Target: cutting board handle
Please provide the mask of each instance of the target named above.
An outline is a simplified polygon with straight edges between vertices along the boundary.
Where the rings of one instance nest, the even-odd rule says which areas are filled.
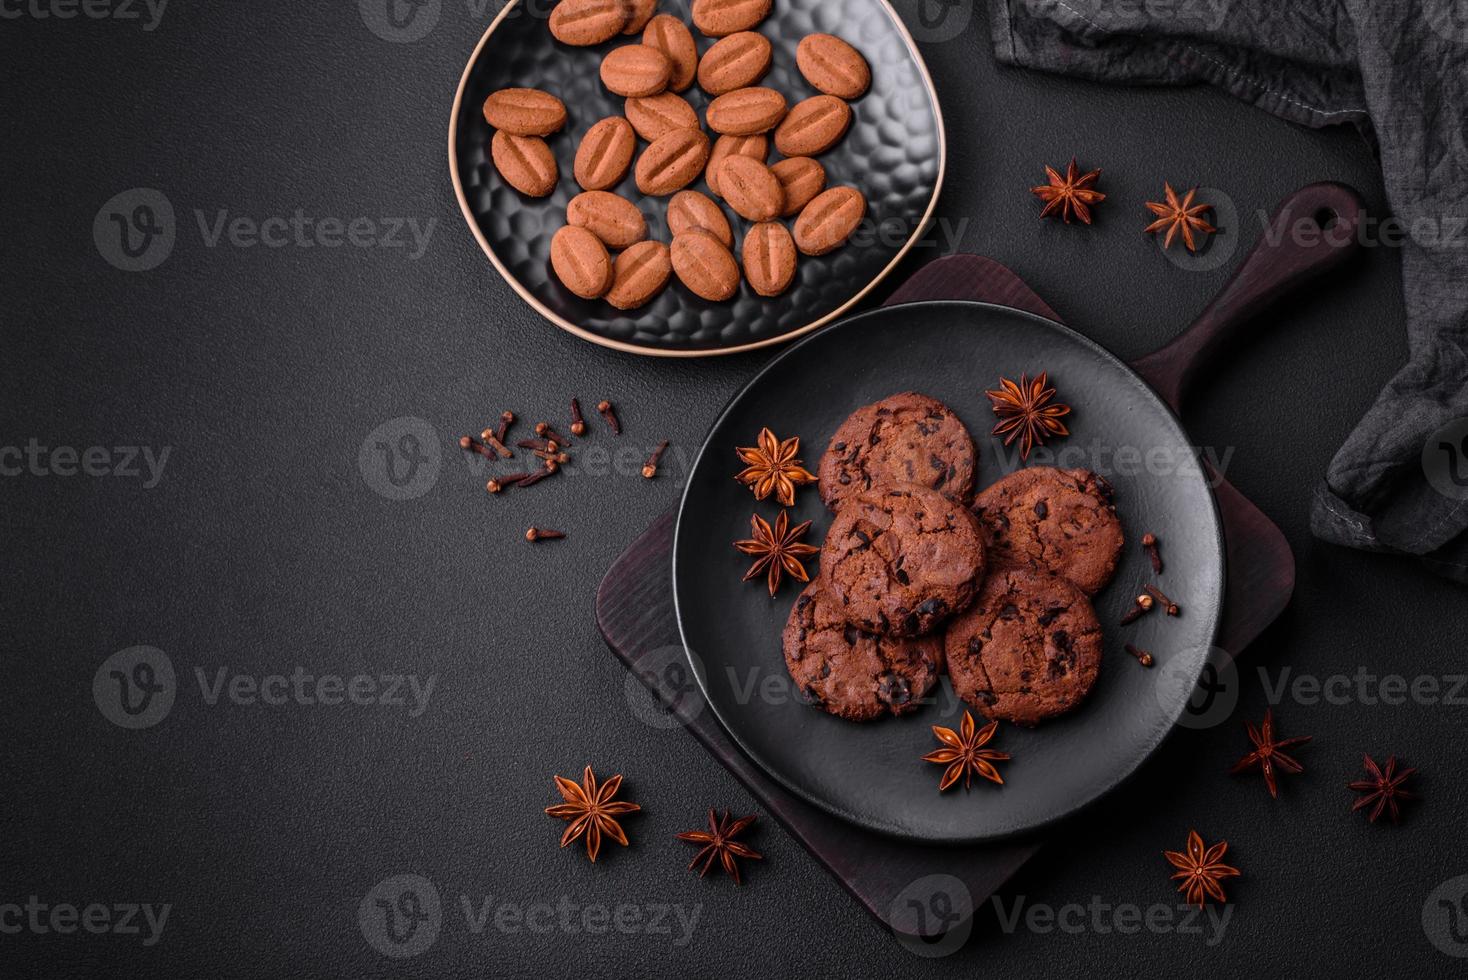
[[[1359,231],[1365,205],[1354,190],[1339,183],[1323,182],[1309,185],[1291,194],[1278,206],[1257,243],[1224,288],[1187,330],[1161,349],[1135,362],[1133,366],[1175,410],[1180,409],[1183,395],[1197,371],[1227,341],[1235,337],[1239,329],[1288,292],[1342,263],[1360,247]]]

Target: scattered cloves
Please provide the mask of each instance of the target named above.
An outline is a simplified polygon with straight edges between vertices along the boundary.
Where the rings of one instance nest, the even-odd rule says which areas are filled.
[[[609,400],[601,400],[597,406],[597,410],[603,417],[615,435],[620,435],[622,430],[619,419],[612,404]]]
[[[669,440],[664,440],[652,453],[642,468],[642,476],[646,479],[652,479],[656,476],[660,460],[663,454],[669,445]]]
[[[533,542],[545,540],[557,540],[566,538],[566,534],[562,532],[554,530],[537,528],[532,526],[527,531],[525,537],[528,542]]]
[[[545,422],[540,422],[535,425],[534,430],[537,436],[547,439],[549,441],[556,442],[562,445],[570,445],[570,440],[558,434],[555,429]]]
[[[1133,608],[1126,613],[1120,621],[1120,625],[1128,625],[1150,611],[1154,605],[1153,596],[1143,593],[1136,597]]]
[[[1163,593],[1160,589],[1149,584],[1145,589],[1157,602],[1161,604],[1168,616],[1177,617],[1180,613],[1180,607]]]
[[[496,453],[487,446],[481,443],[468,436],[460,437],[459,445],[462,450],[475,452],[487,458],[492,460],[496,459]]]
[[[500,423],[496,431],[496,438],[501,444],[505,443],[510,425],[514,422],[516,417],[513,412],[507,410],[502,413]]]
[[[1143,667],[1151,668],[1154,664],[1154,659],[1151,653],[1141,649],[1128,642],[1125,646],[1126,651],[1140,662]]]
[[[1145,533],[1141,541],[1142,548],[1148,556],[1155,574],[1161,574],[1163,567],[1158,540],[1154,533]]]
[[[585,435],[587,427],[582,414],[580,403],[578,398],[572,397],[570,405],[572,422],[570,428],[572,435],[580,437]]]

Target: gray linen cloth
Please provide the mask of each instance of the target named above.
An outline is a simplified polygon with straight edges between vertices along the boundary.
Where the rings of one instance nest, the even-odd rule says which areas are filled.
[[[1442,574],[1468,583],[1468,220],[1468,0],[990,0],[995,54],[1004,63],[1112,82],[1158,84],[1207,82],[1283,118],[1312,127],[1351,123],[1378,147],[1389,201],[1400,228],[1410,357],[1337,453],[1315,495],[1311,526],[1318,537],[1347,546],[1417,555]]]

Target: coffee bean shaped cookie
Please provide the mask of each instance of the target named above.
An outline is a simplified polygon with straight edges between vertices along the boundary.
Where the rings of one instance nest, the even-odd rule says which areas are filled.
[[[615,194],[604,191],[587,191],[571,199],[567,206],[566,213],[568,225],[586,228],[598,237],[609,249],[618,250],[625,249],[646,238],[648,233],[646,219],[635,204]]]
[[[740,269],[730,250],[714,236],[703,230],[693,230],[677,236],[670,247],[673,268],[680,281],[691,291],[703,299],[718,302],[730,299],[738,289],[740,281]]]
[[[766,74],[772,64],[773,50],[771,42],[759,33],[746,31],[733,34],[718,41],[705,53],[699,63],[697,77],[700,87],[711,96],[717,96],[752,85]]]
[[[547,136],[560,130],[565,124],[567,117],[566,108],[562,100],[541,90],[525,88],[510,88],[496,91],[487,97],[483,105],[483,115],[488,124],[498,130],[520,136]]]
[[[796,157],[778,161],[770,169],[781,183],[785,196],[785,206],[781,217],[791,217],[797,215],[817,196],[824,190],[826,179],[825,169],[818,161],[808,157]]]
[[[956,693],[988,718],[1031,726],[1074,709],[1086,698],[1096,682],[1102,655],[1101,631],[1090,602],[1082,591],[1065,579],[1029,568],[998,568],[990,573],[972,606],[949,624],[945,636],[945,661]]]
[[[804,37],[797,47],[797,67],[810,84],[823,93],[847,100],[857,99],[868,90],[871,80],[870,68],[865,59],[855,48],[840,38],[829,34],[814,34]]]
[[[498,172],[515,189],[530,197],[544,197],[551,194],[558,182],[558,166],[553,153],[544,140],[538,137],[517,136],[504,131],[496,131],[491,142],[491,157]]]
[[[846,623],[837,604],[826,592],[824,580],[819,576],[805,588],[792,607],[781,639],[786,666],[801,699],[834,715],[853,721],[869,721],[888,714],[903,715],[919,709],[936,686],[941,671],[942,639],[939,635],[909,639],[870,634]]]
[[[816,156],[828,151],[844,137],[852,122],[852,110],[843,100],[827,95],[818,95],[796,104],[783,119],[775,133],[775,144],[780,153],[787,157]]]
[[[721,165],[718,171],[719,188],[727,203],[738,215],[752,222],[768,221],[778,216],[784,208],[784,193],[779,181],[765,165],[756,160],[740,155],[730,155]]]
[[[970,501],[979,457],[968,430],[947,405],[920,393],[905,392],[859,408],[840,425],[820,462],[818,476],[821,496],[827,506],[837,510],[845,499],[875,488],[911,482],[935,490],[963,506]]]
[[[928,634],[969,604],[986,567],[982,534],[970,511],[933,490],[913,485],[899,485],[855,495],[843,502],[821,548],[820,570],[846,621],[865,630],[893,636],[912,637]]]
[[[734,242],[732,229],[726,215],[714,201],[698,191],[686,190],[677,193],[670,200],[667,211],[667,221],[670,233],[675,237],[694,230],[702,230],[711,234],[727,248],[733,250]]]
[[[1124,545],[1124,532],[1112,500],[1112,487],[1098,475],[1082,469],[1064,470],[1047,467],[1028,467],[1005,476],[978,495],[973,506],[984,530],[991,561],[1006,565],[1035,565],[1069,580],[1088,594],[1095,594],[1111,580]]]
[[[600,44],[620,34],[628,22],[630,10],[623,0],[561,0],[551,11],[548,22],[550,32],[561,43],[576,46],[588,46]]]
[[[705,35],[713,37],[723,37],[737,32],[750,30],[759,24],[770,12],[773,0],[694,0],[691,11],[693,23]]]
[[[629,44],[615,49],[608,53],[601,63],[600,73],[603,84],[613,93],[630,98],[645,97],[655,95],[665,90],[671,77],[672,66],[662,52],[655,48],[639,44]]]
[[[635,178],[639,191],[644,194],[656,196],[669,195],[685,187],[702,173],[708,160],[710,149],[708,137],[699,129],[672,130],[660,137],[644,150],[636,163]]]
[[[767,297],[777,296],[785,292],[793,282],[797,268],[797,252],[789,231],[781,223],[766,221],[753,226],[745,236],[742,253],[744,273],[746,279],[757,294]]]
[[[595,299],[605,294],[611,285],[613,272],[611,260],[605,246],[596,236],[586,229],[567,225],[559,229],[553,237],[550,252],[552,267],[558,279],[574,294],[584,299]]]
[[[669,248],[663,242],[643,241],[633,245],[618,256],[614,264],[613,283],[605,298],[609,304],[620,310],[631,310],[646,305],[664,289],[670,279],[672,271]]]
[[[767,87],[755,87],[736,90],[717,97],[709,105],[706,111],[706,123],[714,132],[727,135],[750,135],[767,132],[780,124],[787,111],[787,100],[782,93]]]
[[[672,66],[669,88],[676,92],[683,92],[692,85],[696,75],[699,59],[695,40],[685,24],[679,18],[666,14],[661,14],[652,18],[643,33],[642,44],[661,50]]]
[[[602,119],[588,130],[577,150],[573,167],[574,176],[584,190],[607,190],[619,184],[630,168],[636,148],[636,134],[632,125],[626,118],[614,116]]]
[[[651,143],[672,130],[679,129],[698,129],[700,125],[696,111],[685,99],[675,93],[665,92],[651,97],[629,98],[625,104],[626,115],[637,135]]]
[[[715,140],[706,170],[705,178],[711,192],[717,196],[723,196],[719,180],[723,162],[729,157],[735,155],[744,156],[763,164],[768,157],[769,143],[768,137],[762,134],[744,136],[722,135]]]
[[[796,242],[802,253],[812,256],[825,255],[844,245],[860,225],[866,213],[867,201],[860,191],[850,186],[832,187],[816,196],[802,211],[796,220],[793,231]]]

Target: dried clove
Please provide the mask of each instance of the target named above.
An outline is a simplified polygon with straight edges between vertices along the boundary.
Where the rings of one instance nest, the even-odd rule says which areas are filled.
[[[1155,574],[1161,574],[1163,567],[1158,540],[1154,533],[1145,533],[1141,541],[1142,548],[1148,556]]]
[[[1120,625],[1128,625],[1150,611],[1154,605],[1153,597],[1144,593],[1136,597],[1133,608],[1126,613],[1120,621]]]
[[[504,444],[495,431],[487,428],[481,432],[481,439],[502,458],[512,458],[513,454]]]
[[[652,479],[656,476],[660,460],[663,454],[669,446],[669,440],[664,440],[652,453],[642,468],[642,476],[646,479]]]
[[[1138,660],[1143,667],[1151,668],[1154,664],[1154,659],[1151,653],[1140,649],[1128,642],[1125,646],[1126,651]]]
[[[545,467],[516,482],[515,486],[522,487],[527,487],[532,486],[555,473],[556,469],[551,468],[549,461]]]
[[[554,530],[537,528],[532,526],[527,531],[525,537],[528,542],[533,542],[545,540],[557,540],[566,538],[566,534],[562,532]]]
[[[573,397],[570,404],[572,421],[570,428],[572,435],[580,437],[585,435],[587,427],[583,417],[581,407],[578,398]]]
[[[486,490],[492,494],[498,494],[509,486],[518,485],[533,474],[527,473],[517,473],[491,478],[486,485]]]
[[[620,435],[622,431],[619,419],[612,404],[609,400],[602,400],[597,407],[598,412],[600,413],[615,435]]]
[[[462,450],[475,452],[489,459],[494,460],[496,456],[495,452],[485,445],[468,436],[460,437],[459,445]]]
[[[1149,585],[1144,587],[1146,592],[1150,594],[1157,602],[1161,604],[1168,616],[1177,617],[1180,613],[1180,607],[1163,593],[1160,589],[1155,586]]]
[[[500,423],[496,431],[496,438],[501,444],[505,443],[510,425],[515,421],[516,417],[513,412],[507,410],[502,413]]]

